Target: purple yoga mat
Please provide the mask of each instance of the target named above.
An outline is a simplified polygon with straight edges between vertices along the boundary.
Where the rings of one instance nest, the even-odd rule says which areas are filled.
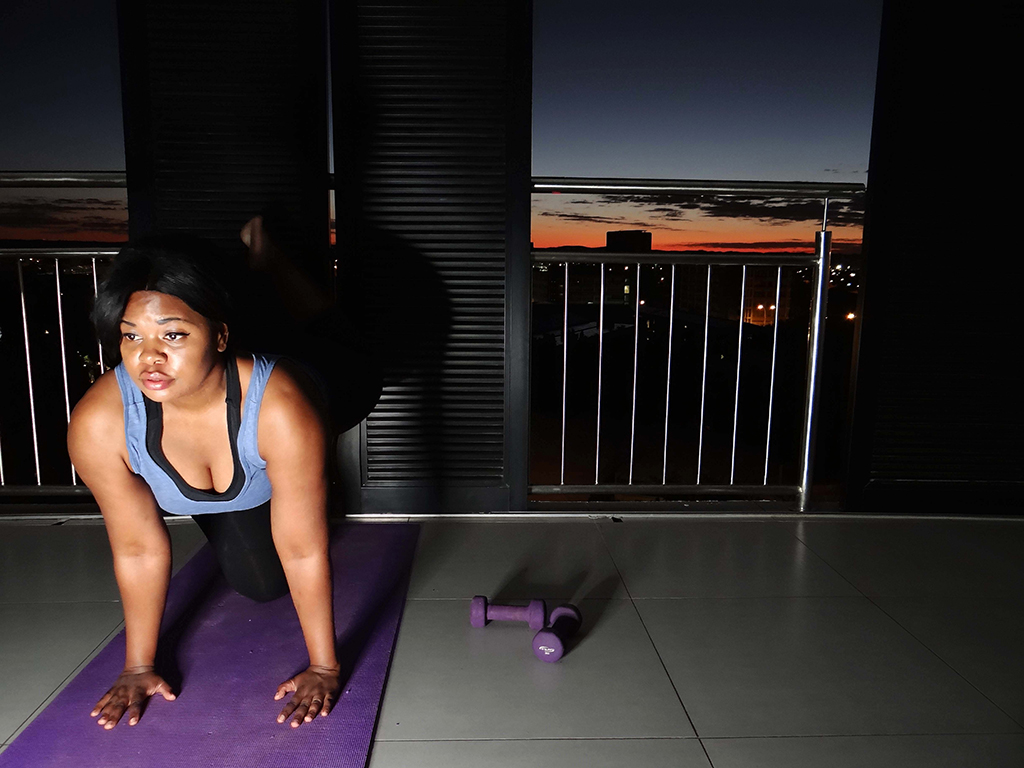
[[[341,665],[352,670],[332,713],[294,729],[275,720],[285,702],[272,699],[278,684],[305,668],[309,661],[290,595],[262,605],[236,594],[221,577],[209,547],[202,548],[171,581],[164,621],[161,652],[175,660],[181,683],[172,682],[178,695],[174,703],[155,696],[138,724],[129,728],[125,720],[107,732],[88,713],[119,674],[124,662],[124,632],[119,633],[0,755],[0,768],[144,766],[152,768],[192,766],[321,766],[328,768],[365,766],[404,602],[418,527],[405,524],[348,524],[332,530],[331,553],[334,576],[334,607]]]

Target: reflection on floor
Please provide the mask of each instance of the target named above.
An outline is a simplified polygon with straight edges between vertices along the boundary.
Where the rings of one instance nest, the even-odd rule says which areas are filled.
[[[424,522],[409,595],[372,752],[370,768],[401,766],[698,766],[720,768],[755,766],[1021,766],[1024,758],[1024,521],[896,519],[701,518],[645,520],[625,518],[623,522],[600,519],[511,522]],[[7,743],[120,627],[121,614],[103,524],[82,521],[59,524],[0,522],[0,705],[0,743]],[[475,593],[510,602],[537,597],[579,605],[585,624],[562,662],[546,665],[533,657],[528,627],[501,623],[474,630],[468,623],[469,600]],[[179,566],[203,539],[189,520],[170,526]]]

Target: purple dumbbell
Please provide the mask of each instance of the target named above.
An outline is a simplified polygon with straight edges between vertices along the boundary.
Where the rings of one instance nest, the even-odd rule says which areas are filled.
[[[535,635],[532,646],[535,656],[544,662],[556,662],[561,659],[565,652],[567,640],[578,631],[582,623],[582,617],[579,611],[574,605],[566,605],[559,606],[552,610],[550,617],[550,626],[540,631]]]
[[[476,627],[484,627],[488,621],[526,621],[531,629],[542,629],[546,622],[546,607],[543,600],[531,600],[527,606],[488,605],[487,597],[477,596],[472,599],[470,612],[471,626]]]

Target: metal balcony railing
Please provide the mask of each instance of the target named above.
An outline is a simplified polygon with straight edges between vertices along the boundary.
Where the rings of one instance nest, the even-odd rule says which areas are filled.
[[[35,494],[88,494],[87,488],[80,484],[74,468],[70,467],[67,484],[43,483],[44,470],[40,458],[41,416],[54,410],[37,399],[38,383],[35,369],[42,361],[31,340],[38,323],[51,323],[54,318],[35,317],[30,313],[26,289],[26,267],[38,272],[47,272],[52,267],[62,391],[63,421],[66,426],[74,403],[70,394],[66,329],[71,324],[89,324],[86,317],[65,317],[65,288],[61,280],[72,274],[79,278],[89,275],[94,296],[97,288],[97,267],[118,253],[116,248],[95,246],[79,247],[57,241],[53,244],[11,245],[0,247],[0,268],[9,268],[13,262],[17,286],[17,298],[21,324],[21,343],[24,353],[24,374],[27,387],[27,402],[35,485],[11,482],[5,469],[5,453],[9,458],[11,450],[26,450],[28,446],[12,446],[5,438],[4,424],[0,423],[0,495],[22,494],[28,492]],[[2,172],[0,176],[0,189],[40,189],[123,188],[127,185],[124,172]],[[104,372],[102,345],[96,342],[98,374]],[[59,436],[47,436],[56,440]]]
[[[623,196],[742,196],[785,201],[821,201],[821,229],[808,234],[808,245],[814,244],[814,253],[613,252],[607,251],[533,250],[532,264],[560,267],[563,275],[561,346],[561,421],[559,483],[555,484],[532,484],[529,489],[531,496],[619,494],[719,498],[794,497],[803,512],[808,506],[812,479],[818,397],[830,268],[831,233],[828,229],[829,201],[854,199],[863,193],[862,185],[710,181],[673,181],[629,179],[534,178],[533,193],[596,194],[608,198]],[[766,391],[768,419],[764,437],[763,477],[761,485],[737,485],[735,481],[744,325],[752,320],[746,310],[747,269],[751,267],[776,267],[774,308],[779,306],[783,266],[811,269],[806,385],[802,417],[799,480],[794,486],[768,486],[769,460],[771,456],[779,322],[774,316],[770,379]],[[693,483],[668,483],[669,445],[676,301],[676,272],[679,265],[705,267],[704,344],[700,394],[696,471]],[[597,327],[598,345],[596,367],[597,399],[592,418],[595,426],[593,483],[566,483],[567,415],[570,393],[566,378],[569,369],[570,313],[569,288],[572,271],[586,265],[600,265],[600,288]],[[632,385],[627,482],[602,482],[602,414],[605,367],[606,272],[609,264],[636,268],[633,325]],[[712,272],[726,266],[741,268],[732,417],[732,446],[728,485],[707,483],[704,474],[705,421]],[[637,440],[638,362],[640,354],[642,266],[670,267],[667,358],[663,386],[664,416],[661,434],[661,483],[634,483]]]
[[[567,385],[570,334],[568,289],[561,301],[561,433],[559,483],[530,485],[533,496],[603,493],[762,498],[767,494],[794,497],[802,510],[807,507],[812,476],[817,408],[830,261],[829,202],[856,198],[864,192],[861,185],[703,181],[658,181],[627,179],[598,179],[534,178],[533,193],[585,193],[605,196],[632,195],[754,196],[783,200],[820,201],[822,226],[813,233],[814,253],[611,252],[606,250],[570,251],[533,250],[533,267],[559,268],[565,287],[576,270],[600,268],[600,297],[595,330],[599,341],[595,368],[598,396],[592,423],[596,426],[593,483],[566,483],[566,443],[567,409],[572,394]],[[11,270],[16,278],[17,314],[21,327],[16,333],[24,355],[24,372],[14,372],[25,383],[28,431],[15,446],[0,420],[0,495],[88,493],[71,466],[66,483],[54,482],[54,470],[40,464],[40,436],[50,444],[63,443],[63,435],[42,435],[68,420],[75,400],[69,382],[65,329],[79,330],[87,323],[81,305],[67,317],[62,279],[91,280],[91,293],[96,294],[97,269],[118,251],[113,247],[13,243],[0,249],[0,269]],[[735,483],[744,325],[753,321],[745,305],[749,268],[774,268],[775,306],[779,306],[783,269],[796,267],[810,271],[811,280],[805,384],[802,413],[799,478],[793,486],[768,485],[768,460],[773,451],[779,322],[773,317],[770,381],[765,391],[768,422],[762,442],[764,449],[762,483],[754,485]],[[690,404],[700,410],[696,472],[691,483],[669,482],[670,440],[670,412],[681,405],[672,399],[673,375],[680,375],[679,363],[672,359],[672,336],[676,333],[678,270],[703,268],[704,355],[700,402]],[[602,410],[610,405],[601,383],[607,374],[605,341],[609,333],[605,291],[606,269],[613,264],[635,271],[636,290],[632,321],[633,343],[628,472],[621,481],[602,481]],[[706,408],[709,328],[713,321],[710,298],[712,275],[724,267],[739,268],[741,275],[739,314],[736,331],[736,365],[732,391],[732,453],[728,484],[708,482],[706,475]],[[666,269],[670,287],[667,356],[664,381],[659,386],[664,394],[664,415],[660,438],[661,483],[635,482],[634,467],[643,438],[638,435],[637,419],[640,329],[641,276],[652,264]],[[125,188],[124,173],[0,173],[0,188]],[[40,402],[36,368],[48,366],[56,379],[55,349],[33,344],[39,324],[55,323],[58,338],[61,402],[57,408]],[[26,297],[26,270],[31,271],[38,292],[53,271],[54,318],[33,313]],[[20,451],[24,467],[31,448],[34,486],[21,477],[16,483],[5,469],[5,457]],[[96,345],[97,360],[88,362],[103,373],[102,350]]]

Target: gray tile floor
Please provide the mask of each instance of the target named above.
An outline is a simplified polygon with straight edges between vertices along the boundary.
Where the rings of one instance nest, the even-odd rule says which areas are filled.
[[[749,766],[1017,766],[1024,761],[1024,521],[734,518],[621,521],[425,522],[370,763],[371,768],[418,766],[620,766],[745,768]],[[32,525],[0,522],[0,743],[8,743],[120,626],[121,615],[104,530],[97,524]],[[528,628],[500,623],[476,630],[468,626],[468,600],[476,593],[510,601],[537,597],[579,605],[586,623],[570,653],[557,665],[533,659]],[[171,526],[179,566],[203,539],[193,523]]]

